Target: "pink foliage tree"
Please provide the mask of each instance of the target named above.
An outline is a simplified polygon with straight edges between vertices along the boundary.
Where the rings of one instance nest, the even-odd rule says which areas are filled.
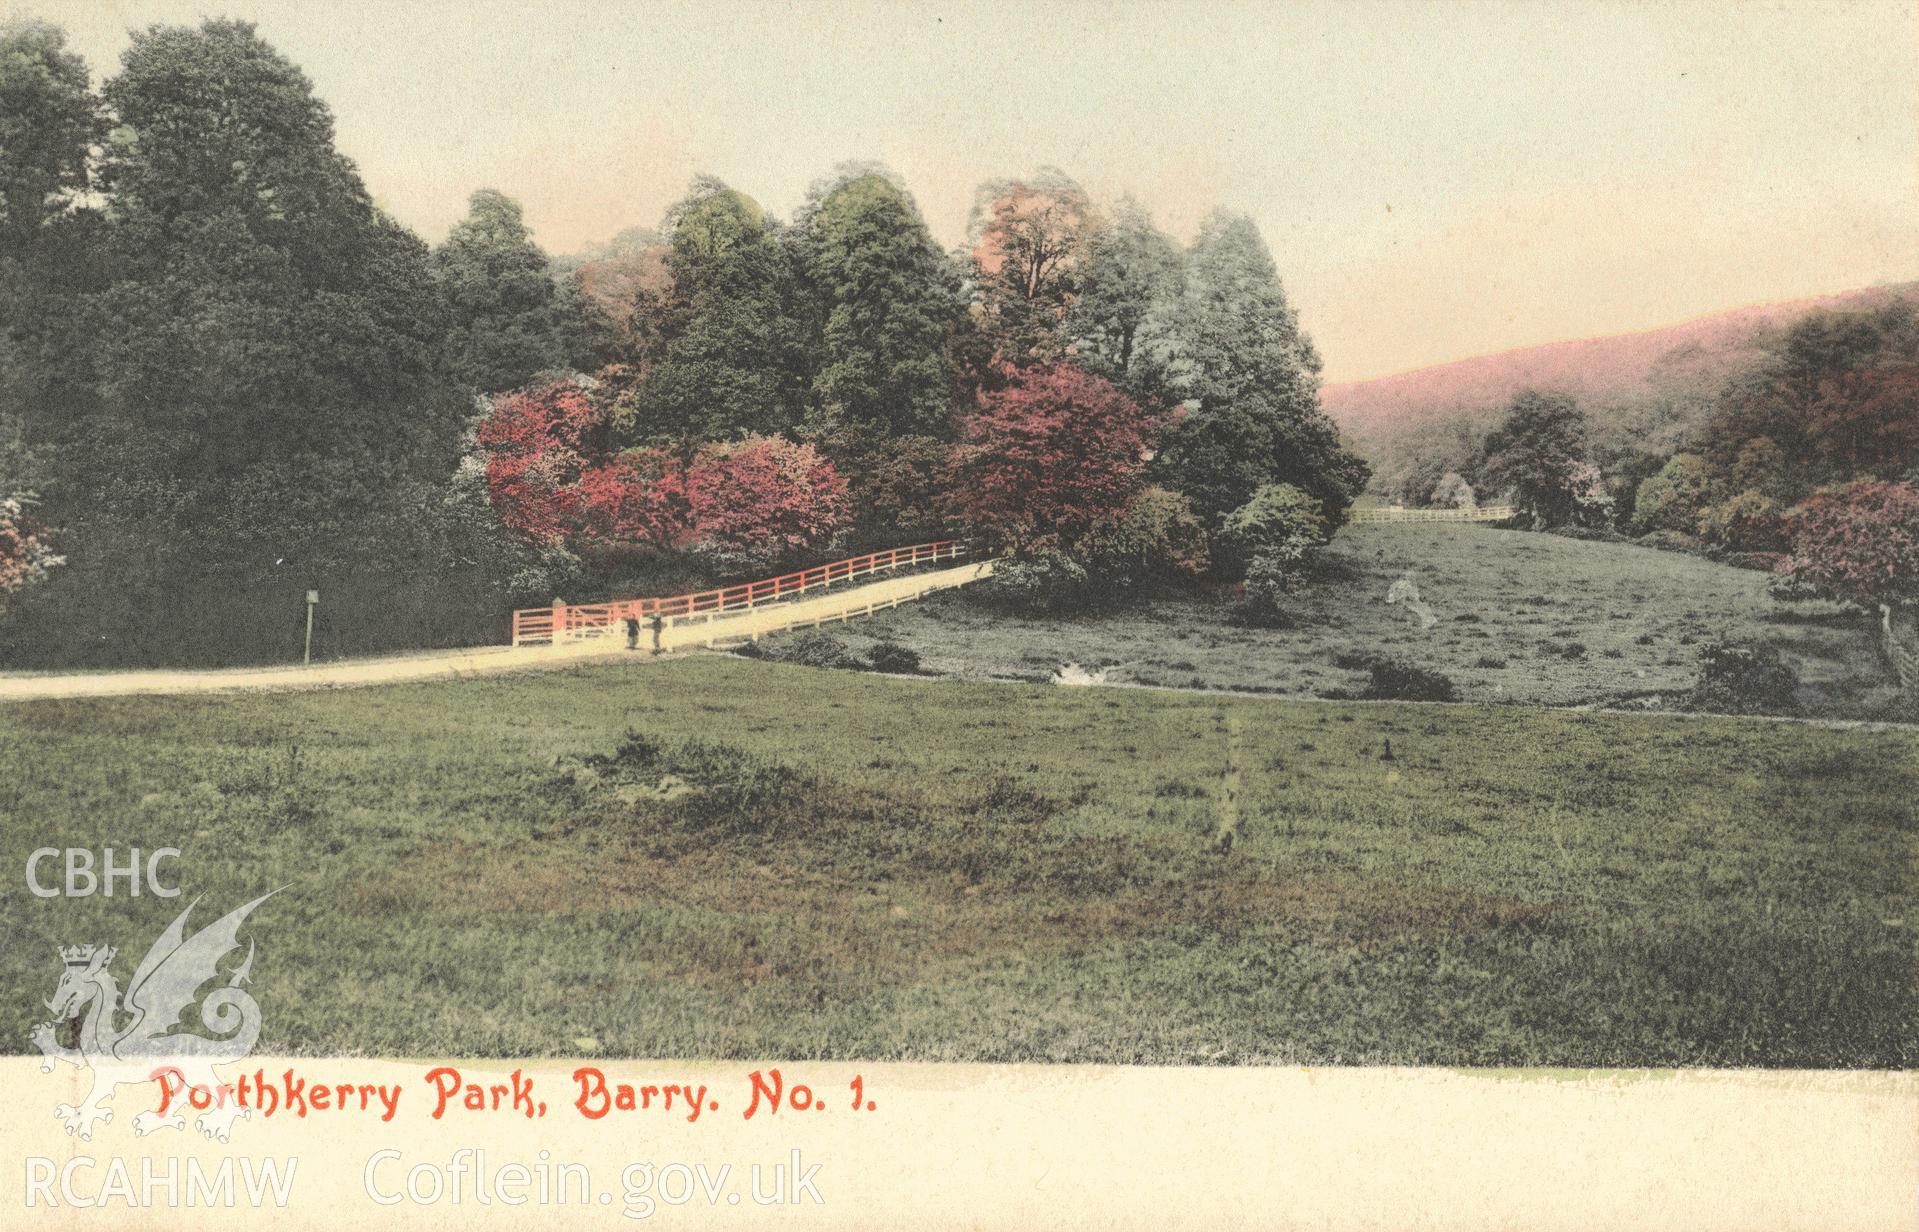
[[[967,420],[957,501],[965,520],[986,537],[1017,549],[1070,547],[1092,531],[1112,526],[1125,515],[1142,490],[1145,465],[1158,426],[1156,417],[1105,379],[1065,365],[1019,373],[1008,387],[983,395],[978,410]]]
[[[1834,596],[1868,604],[1909,605],[1919,601],[1919,486],[1892,482],[1863,482],[1823,491],[1788,512],[1782,520],[1791,550],[1779,570]]]
[[[1907,483],[1867,481],[1821,491],[1786,514],[1782,522],[1791,550],[1778,571],[1820,593],[1879,607],[1886,650],[1903,685],[1909,689],[1919,688],[1919,641],[1907,623],[1915,606],[1919,606],[1919,488]]]
[[[797,444],[780,437],[750,437],[738,443],[707,445],[696,456],[685,478],[696,540],[704,547],[770,561],[829,541],[845,522],[849,513],[848,485],[829,461],[811,444]]]
[[[569,379],[498,397],[476,435],[486,459],[489,499],[505,525],[534,544],[565,547],[604,563],[624,557],[687,549],[721,552],[769,561],[828,542],[844,523],[848,512],[847,485],[828,460],[814,448],[777,437],[751,437],[735,443],[703,445],[688,458],[657,447],[613,452],[607,427],[612,401]]]
[[[578,537],[582,514],[579,484],[582,474],[605,456],[606,435],[598,410],[585,387],[570,379],[495,397],[491,409],[475,436],[485,453],[487,485],[491,503],[506,527],[541,546],[566,546]]]

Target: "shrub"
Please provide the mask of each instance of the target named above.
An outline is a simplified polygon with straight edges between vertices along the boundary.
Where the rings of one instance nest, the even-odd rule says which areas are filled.
[[[826,457],[813,447],[774,436],[703,446],[684,479],[699,547],[737,555],[756,563],[774,563],[793,553],[816,547],[830,540],[848,515],[847,484]]]
[[[1084,610],[1090,600],[1088,571],[1080,562],[1062,551],[1040,551],[1023,558],[1000,562],[985,592],[990,600],[1012,611],[1039,615],[1066,614]]]
[[[47,571],[64,563],[63,559],[52,552],[44,540],[42,529],[25,517],[22,500],[15,498],[0,499],[0,613],[5,611],[6,597],[43,576]]]
[[[577,539],[581,505],[577,485],[584,469],[607,454],[606,422],[584,383],[567,379],[495,397],[477,431],[477,442],[486,457],[486,481],[491,502],[504,525],[536,545],[559,545]]]
[[[612,563],[687,546],[759,564],[823,544],[839,530],[848,513],[847,483],[815,447],[767,436],[701,446],[689,461],[657,448],[612,451],[607,383],[572,378],[497,397],[477,431],[489,498],[502,523],[531,545],[564,548]]]
[[[1734,714],[1787,714],[1797,712],[1798,675],[1784,662],[1775,646],[1719,640],[1701,647],[1699,678],[1687,701],[1691,709]]]
[[[1449,702],[1459,700],[1454,682],[1444,675],[1395,658],[1379,658],[1370,665],[1370,681],[1359,695],[1362,700],[1392,700]]]
[[[1919,485],[1904,483],[1860,483],[1819,492],[1784,516],[1783,527],[1790,544],[1789,557],[1780,567],[1781,573],[1821,593],[1865,604],[1919,604]]]
[[[870,648],[866,655],[867,664],[875,671],[892,674],[910,675],[920,673],[921,663],[919,654],[911,648],[892,642],[881,642]]]
[[[811,667],[834,668],[857,668],[863,666],[862,662],[839,637],[812,629],[789,639],[777,639],[762,645],[762,657]]]
[[[1430,506],[1446,509],[1470,509],[1475,507],[1476,499],[1474,491],[1470,484],[1456,472],[1448,471],[1440,479],[1432,490],[1429,500]]]
[[[1668,459],[1660,471],[1644,481],[1638,489],[1632,519],[1633,529],[1643,535],[1656,532],[1685,534],[1693,530],[1709,495],[1709,473],[1705,462],[1695,454],[1679,453]]]
[[[1117,598],[1158,585],[1190,584],[1205,574],[1209,566],[1209,547],[1204,527],[1183,496],[1159,487],[1148,487],[1116,523],[1093,530],[1075,545],[1073,555],[1084,563],[1093,587],[1105,597]]]
[[[1731,552],[1725,554],[1720,558],[1722,562],[1732,567],[1770,573],[1775,572],[1788,558],[1784,553],[1774,552]]]
[[[852,538],[863,544],[893,545],[945,537],[950,529],[946,521],[953,487],[954,447],[944,441],[926,436],[896,436],[872,430],[841,428],[816,442],[847,482],[851,512],[849,526]]]
[[[1637,540],[1639,544],[1657,549],[1692,554],[1697,554],[1703,545],[1696,535],[1677,530],[1662,530],[1653,531],[1643,535]]]
[[[1295,575],[1331,536],[1319,501],[1301,489],[1289,484],[1274,484],[1260,487],[1249,501],[1226,516],[1221,527],[1220,562],[1227,575],[1250,578],[1260,557],[1268,558],[1263,573],[1272,580]]]
[[[1598,525],[1568,525],[1551,528],[1554,533],[1560,536],[1581,541],[1616,543],[1629,542],[1629,537],[1608,526]]]
[[[1448,677],[1395,657],[1342,652],[1334,657],[1335,665],[1349,669],[1362,668],[1370,673],[1367,685],[1356,694],[1334,691],[1322,692],[1321,697],[1332,698],[1356,697],[1361,700],[1384,700],[1449,702],[1458,700],[1457,688]]]
[[[1697,521],[1700,535],[1711,544],[1740,551],[1776,551],[1785,545],[1785,537],[1781,521],[1781,509],[1777,502],[1755,490],[1748,489],[1701,512]]]

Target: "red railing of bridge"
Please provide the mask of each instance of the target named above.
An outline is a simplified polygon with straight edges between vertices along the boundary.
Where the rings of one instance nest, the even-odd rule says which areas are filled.
[[[513,615],[512,644],[516,646],[616,633],[628,618],[649,620],[656,615],[667,619],[710,616],[788,599],[804,593],[885,570],[956,559],[967,550],[958,541],[946,540],[876,552],[758,581],[675,596],[626,599],[600,604],[563,605],[547,608],[516,610]]]

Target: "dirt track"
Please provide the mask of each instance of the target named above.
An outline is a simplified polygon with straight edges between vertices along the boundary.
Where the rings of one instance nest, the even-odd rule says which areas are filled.
[[[584,648],[522,648],[493,647],[355,660],[309,667],[257,668],[0,676],[0,703],[44,699],[118,696],[148,694],[190,694],[235,691],[272,691],[327,687],[346,687],[472,676],[569,666],[585,661],[629,656],[622,646],[592,646]]]
[[[0,675],[0,702],[152,694],[187,694],[363,686],[564,667],[595,660],[651,658],[644,652],[628,652],[620,630],[614,627],[606,638],[554,647],[491,647],[351,660],[306,668],[290,667],[92,673]],[[671,652],[793,628],[852,618],[910,601],[932,592],[990,577],[993,563],[986,560],[928,573],[902,575],[710,619],[676,622],[666,631],[665,646]]]

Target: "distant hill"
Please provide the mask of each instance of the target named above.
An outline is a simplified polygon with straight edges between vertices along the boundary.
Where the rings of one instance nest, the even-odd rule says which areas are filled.
[[[1455,410],[1482,411],[1503,404],[1528,387],[1574,394],[1591,408],[1637,401],[1676,381],[1695,388],[1716,383],[1758,356],[1760,338],[1812,309],[1855,309],[1875,306],[1895,297],[1919,294],[1918,281],[1726,311],[1655,330],[1522,348],[1370,380],[1327,385],[1321,393],[1325,410],[1344,430],[1361,439],[1394,435],[1428,417]]]

